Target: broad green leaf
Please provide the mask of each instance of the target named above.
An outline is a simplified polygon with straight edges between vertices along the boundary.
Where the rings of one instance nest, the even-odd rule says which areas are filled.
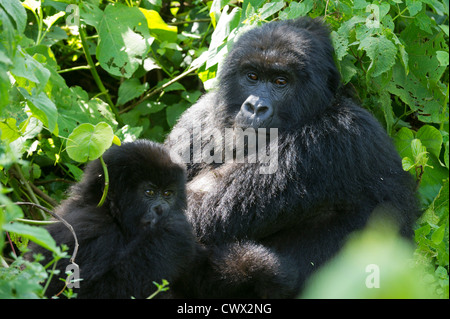
[[[429,152],[433,154],[439,159],[442,144],[443,140],[442,136],[438,129],[430,125],[424,125],[417,131],[416,138],[419,139]]]
[[[139,96],[143,93],[148,89],[148,83],[141,84],[141,83],[138,78],[134,78],[126,80],[120,85],[118,92],[118,99],[117,103],[118,105],[122,105],[131,100]]]
[[[45,87],[50,77],[50,72],[44,65],[39,62],[33,57],[28,54],[23,50],[20,49],[17,53],[14,58],[13,65],[11,72],[16,78],[21,77],[26,79],[32,82],[34,82],[35,86],[28,85],[27,89],[30,93],[32,87],[36,87],[38,90],[38,92],[42,91]]]
[[[240,20],[241,14],[241,8],[235,8],[228,14],[225,9],[218,22],[217,26],[212,35],[211,39],[211,43],[208,51],[209,53],[208,59],[206,64],[206,68],[210,67],[217,63],[216,59],[214,63],[210,61],[215,59],[213,58],[219,53],[222,48],[221,46],[225,40],[230,34],[230,32],[238,26]]]
[[[58,254],[61,254],[61,251],[59,247],[57,247],[56,243],[47,230],[41,227],[33,226],[24,224],[18,222],[10,223],[3,225],[4,231],[12,232],[30,240],[43,247],[49,250]]]
[[[410,70],[416,77],[420,81],[426,86],[433,85],[441,79],[447,67],[439,62],[437,51],[442,51],[442,48],[448,48],[443,33],[439,33],[432,37],[428,34],[420,30],[412,24],[401,33],[401,37],[405,44],[406,50],[409,56],[409,60]]]
[[[416,15],[414,21],[417,26],[422,30],[428,33],[428,34],[432,34],[433,32],[431,26],[434,24],[432,19],[424,12],[423,11]]]
[[[420,0],[406,0],[406,5],[409,11],[411,16],[415,16],[416,14],[422,10],[422,1]]]
[[[403,127],[397,133],[394,137],[395,144],[398,151],[401,157],[408,157],[412,158],[411,145],[412,140],[415,138],[413,132],[409,128]]]
[[[99,23],[102,19],[103,17],[103,11],[97,6],[88,2],[84,1],[79,3],[80,11],[80,16],[81,20],[85,22],[87,24],[93,26],[97,29],[98,29]]]
[[[99,122],[96,126],[87,123],[79,125],[68,137],[66,150],[70,158],[78,162],[85,162],[99,158],[111,145],[114,138],[114,134],[112,129],[106,122]]]
[[[333,46],[335,49],[336,58],[340,61],[347,54],[348,44],[349,46],[348,38],[345,36],[340,35],[338,32],[334,31],[331,32],[331,37],[333,44]]]
[[[27,104],[35,117],[37,117],[49,130],[51,132],[56,135],[58,134],[58,125],[57,127],[58,112],[56,106],[53,101],[49,99],[45,92],[41,92],[38,94],[36,94],[36,90],[33,88],[31,96],[24,88],[19,87],[19,90],[24,98],[27,100]]]
[[[3,7],[8,14],[14,21],[16,25],[17,30],[19,33],[23,33],[25,29],[26,25],[27,16],[26,11],[23,4],[18,0],[0,0],[0,7]]]
[[[261,21],[262,20],[264,20],[271,16],[282,9],[284,6],[285,5],[283,1],[279,0],[277,1],[271,1],[265,4],[264,5],[259,11]]]
[[[423,122],[428,123],[434,122],[435,123],[440,123],[444,111],[441,106],[441,97],[438,92],[430,92],[427,84],[422,83],[413,73],[415,72],[411,59],[413,58],[409,52],[410,60],[410,70],[413,71],[406,75],[404,68],[398,63],[394,66],[392,80],[386,87],[389,92],[399,97],[404,103],[408,105],[411,110],[417,111],[418,118]],[[435,94],[434,98],[431,97]],[[421,78],[424,78],[422,74]]]
[[[101,66],[107,71],[113,75],[128,78],[130,78],[137,69],[143,63],[143,59],[149,50],[151,36],[150,36],[147,22],[141,11],[135,7],[128,7],[119,3],[107,5],[103,16],[98,25],[99,41],[96,54]]]
[[[434,231],[431,237],[431,240],[437,245],[441,243],[444,238],[445,230],[445,225],[443,225],[438,228],[438,229]]]
[[[397,52],[397,47],[389,40],[382,36],[377,38],[373,37],[367,37],[363,39],[360,43],[359,49],[364,49],[367,53],[371,60],[371,63],[368,69],[371,73],[371,77],[376,77],[389,70],[390,70],[395,63],[395,59]]]
[[[299,3],[294,1],[290,3],[288,15],[287,14],[286,19],[294,19],[299,17],[304,16],[314,7],[314,1],[312,0],[306,0]]]
[[[72,132],[79,123],[87,123],[96,124],[102,121],[107,123],[112,127],[118,126],[115,117],[110,108],[103,100],[96,98],[89,99],[87,93],[79,87],[72,87],[64,90],[58,105],[59,116],[58,117],[58,122],[59,132],[61,136],[66,137]]]
[[[436,56],[438,60],[440,65],[443,66],[448,66],[449,64],[449,53],[444,51],[437,51],[436,54]]]

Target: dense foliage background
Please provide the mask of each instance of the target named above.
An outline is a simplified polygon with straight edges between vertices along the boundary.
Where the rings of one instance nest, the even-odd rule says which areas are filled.
[[[323,17],[331,26],[337,64],[343,76],[342,80],[353,92],[359,103],[374,114],[393,138],[403,159],[403,167],[416,177],[423,213],[416,226],[415,245],[410,255],[412,264],[422,266],[418,281],[423,281],[433,292],[427,295],[413,294],[422,287],[401,284],[403,288],[388,294],[365,294],[360,288],[349,286],[352,293],[344,293],[346,283],[338,281],[336,294],[325,294],[319,282],[306,296],[321,297],[407,297],[428,296],[448,298],[449,242],[449,139],[448,132],[449,64],[448,41],[449,37],[448,0],[399,0],[377,1],[355,0],[327,1],[198,0],[190,1],[134,0],[41,0],[0,0],[0,232],[0,298],[42,297],[44,288],[39,283],[45,283],[53,266],[42,267],[38,262],[26,263],[20,257],[30,239],[54,251],[55,260],[72,254],[57,246],[42,226],[50,218],[45,210],[52,210],[64,198],[67,187],[80,179],[84,163],[99,157],[111,144],[141,138],[162,142],[180,115],[207,90],[213,89],[224,58],[236,38],[246,30],[269,21],[295,18],[300,16]],[[376,236],[370,244],[383,242],[386,247],[396,247],[399,238],[386,242]],[[334,277],[350,278],[339,274],[343,264],[334,266]],[[388,259],[392,261],[398,255],[395,250]]]

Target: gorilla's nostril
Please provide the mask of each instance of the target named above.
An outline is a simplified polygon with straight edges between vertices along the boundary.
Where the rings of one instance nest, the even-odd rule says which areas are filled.
[[[245,103],[244,107],[246,111],[252,114],[254,114],[255,110],[254,105],[250,103]]]
[[[258,107],[256,111],[257,116],[258,115],[261,115],[269,111],[269,107],[265,106],[260,106],[262,107]]]
[[[161,205],[156,205],[158,206],[153,207],[153,211],[159,216],[163,213],[163,209]]]

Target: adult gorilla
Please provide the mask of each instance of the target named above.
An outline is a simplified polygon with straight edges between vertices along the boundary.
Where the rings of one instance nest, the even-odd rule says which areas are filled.
[[[317,19],[301,18],[296,20],[273,22],[252,30],[240,37],[229,54],[219,80],[219,90],[206,95],[183,114],[165,144],[175,150],[190,150],[188,215],[199,239],[211,252],[208,258],[195,274],[188,276],[192,281],[185,284],[185,297],[292,297],[297,295],[308,276],[337,252],[351,232],[363,228],[374,211],[382,211],[388,222],[396,222],[401,233],[410,237],[417,210],[413,179],[402,169],[401,160],[385,131],[369,113],[339,93],[340,77],[333,59],[333,51],[327,27]],[[278,168],[273,174],[261,174],[262,163],[195,162],[195,146],[198,142],[205,148],[217,130],[226,128],[245,129],[278,128]],[[189,132],[191,139],[179,139],[183,132]],[[200,127],[201,135],[195,133]]]

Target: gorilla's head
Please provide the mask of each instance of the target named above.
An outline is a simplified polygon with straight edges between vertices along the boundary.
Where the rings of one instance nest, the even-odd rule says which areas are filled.
[[[102,155],[107,168],[109,180],[109,187],[106,200],[103,206],[121,225],[124,230],[131,234],[142,228],[154,228],[156,224],[167,217],[172,219],[183,213],[186,206],[186,192],[185,188],[186,174],[184,165],[160,144],[145,140],[138,140],[134,142],[125,143],[120,146],[114,145]],[[87,205],[97,205],[101,199],[105,185],[105,172],[98,158],[86,166],[83,179],[76,187],[77,192]]]
[[[273,22],[251,30],[241,36],[236,42],[225,63],[226,67],[220,75],[220,83],[219,96],[226,101],[225,105],[228,116],[234,120],[234,125],[243,128],[251,127],[255,128],[277,128],[290,129],[295,128],[320,114],[329,105],[340,83],[340,76],[333,59],[333,49],[329,36],[329,29],[320,21],[305,17],[294,20]]]

